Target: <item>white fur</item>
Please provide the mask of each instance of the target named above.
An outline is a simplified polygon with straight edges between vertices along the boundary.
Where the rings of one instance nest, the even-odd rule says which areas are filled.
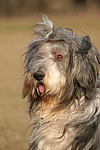
[[[44,81],[45,85],[46,83],[47,90],[50,90],[52,92],[57,92],[60,90],[58,89],[65,85],[66,81],[66,79],[64,75],[62,74],[61,73],[58,68],[56,63],[55,63],[53,59],[54,59],[52,54],[51,53],[51,47],[50,43],[45,43],[41,48],[42,51],[46,51],[47,55],[47,61],[48,69],[45,71],[47,71],[46,74]]]

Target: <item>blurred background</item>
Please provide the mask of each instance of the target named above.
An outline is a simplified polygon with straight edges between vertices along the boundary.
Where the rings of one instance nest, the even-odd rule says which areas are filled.
[[[24,66],[24,57],[21,56],[27,49],[28,44],[34,39],[33,35],[32,26],[38,21],[42,21],[42,13],[46,14],[49,18],[49,19],[53,21],[55,25],[55,28],[59,26],[71,28],[77,33],[81,34],[85,33],[89,34],[93,43],[98,49],[100,52],[100,0],[42,0],[0,0],[0,150],[26,150],[28,146],[28,142],[29,130],[27,130],[30,120],[27,111],[28,106],[27,99],[23,100],[22,97],[22,89],[24,77],[23,78]]]

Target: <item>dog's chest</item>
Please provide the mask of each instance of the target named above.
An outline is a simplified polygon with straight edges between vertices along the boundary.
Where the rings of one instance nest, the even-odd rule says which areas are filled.
[[[70,144],[72,141],[75,135],[76,131],[75,129],[71,128],[66,129],[66,125],[68,121],[69,117],[64,114],[60,112],[61,113],[54,114],[56,115],[52,114],[47,115],[45,114],[41,114],[41,116],[34,131],[33,130],[34,134],[34,139],[36,139],[36,143],[38,143],[37,150],[65,150],[67,146],[67,149],[69,150],[70,148]]]

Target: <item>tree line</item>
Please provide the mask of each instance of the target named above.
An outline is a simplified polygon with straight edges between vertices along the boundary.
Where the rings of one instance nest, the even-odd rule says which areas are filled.
[[[68,11],[71,10],[71,7],[75,8],[75,7],[86,8],[89,3],[89,5],[93,4],[97,6],[99,9],[100,5],[100,0],[64,0],[60,1],[56,0],[0,0],[0,16],[9,16],[20,15],[24,14],[26,15],[39,12],[45,13],[49,12],[50,13],[60,12],[60,13],[64,11]],[[58,5],[58,1],[59,3],[59,8]],[[60,7],[61,5],[61,9]]]

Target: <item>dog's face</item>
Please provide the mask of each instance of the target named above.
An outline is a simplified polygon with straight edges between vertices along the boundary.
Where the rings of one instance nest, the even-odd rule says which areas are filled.
[[[34,98],[34,94],[36,91],[38,95],[43,96],[48,93],[54,95],[62,91],[60,91],[64,86],[65,84],[67,79],[66,78],[66,73],[67,69],[66,65],[68,64],[68,59],[66,59],[68,56],[68,45],[66,45],[63,43],[56,43],[58,42],[53,43],[47,42],[40,46],[38,50],[37,48],[36,52],[33,51],[34,55],[33,53],[32,59],[29,64],[29,61],[28,63],[27,70],[30,70],[27,75],[24,85],[24,91],[23,89],[24,98],[28,93],[30,90]],[[31,66],[31,69],[30,68]]]
[[[60,105],[62,102],[62,104],[61,108],[66,105],[72,101],[72,99],[80,99],[81,95],[85,95],[86,99],[90,99],[95,94],[94,92],[96,87],[96,83],[98,79],[98,75],[99,61],[99,55],[95,47],[93,47],[91,42],[89,36],[87,36],[80,38],[76,35],[74,34],[72,30],[68,29],[59,28],[55,30],[51,27],[51,23],[49,27],[49,20],[48,22],[46,21],[45,25],[43,26],[44,27],[35,33],[39,34],[39,38],[38,38],[31,43],[27,52],[26,51],[25,62],[25,69],[26,76],[23,89],[23,95],[24,99],[27,95],[32,98],[30,98],[32,102],[31,101],[32,106],[34,102],[35,101],[39,102],[39,100],[44,98],[56,97],[56,99],[59,99]],[[43,23],[38,25],[42,27]],[[72,33],[69,33],[70,30],[72,31]],[[54,31],[48,31],[52,29]]]

